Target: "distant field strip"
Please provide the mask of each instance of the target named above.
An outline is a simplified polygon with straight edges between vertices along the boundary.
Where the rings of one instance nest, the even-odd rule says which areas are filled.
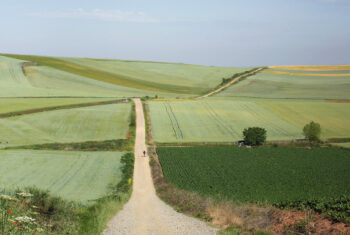
[[[291,70],[308,71],[326,71],[345,70],[350,70],[350,65],[330,65],[328,66],[269,66],[269,68],[274,69],[282,69]]]
[[[118,67],[115,68],[114,72],[101,70],[95,66],[94,69],[91,65],[87,66],[73,62],[52,57],[37,56],[19,55],[12,55],[4,54],[5,56],[27,61],[34,61],[38,63],[38,65],[43,65],[74,74],[92,79],[123,86],[133,88],[155,91],[164,92],[176,93],[193,94],[199,94],[207,91],[207,89],[192,87],[183,86],[174,84],[170,85],[164,84],[157,82],[153,82],[153,80],[144,80],[130,76],[131,75],[120,74],[116,71]]]
[[[88,107],[62,110],[58,110],[8,118],[0,119],[0,147],[6,147],[38,144],[51,143],[62,143],[105,140],[121,139],[126,138],[126,134],[128,130],[129,119],[131,108],[131,104],[112,104],[106,105]]]
[[[125,103],[129,101],[125,99],[126,100],[116,100],[102,101],[86,103],[74,104],[70,104],[58,106],[44,107],[36,109],[30,109],[21,111],[17,111],[8,113],[0,114],[0,118],[4,118],[23,115],[36,113],[41,112],[57,110],[66,109],[95,106],[111,104]]]
[[[236,141],[242,139],[242,132],[244,128],[252,126],[260,126],[267,129],[269,140],[282,140],[302,138],[301,129],[293,125],[282,119],[273,112],[254,102],[234,101],[210,101],[206,102],[194,101],[186,102],[149,102],[151,123],[152,124],[153,140],[160,143],[183,142],[225,142]]]
[[[89,200],[93,200],[106,195],[110,183],[116,184],[120,179],[121,174],[120,169],[120,159],[123,152],[80,152],[58,151],[46,151],[12,150],[10,151],[0,151],[0,188],[10,189],[12,190],[18,187],[32,186],[34,185],[40,188],[49,190],[54,194],[61,196],[67,199],[85,203]]]
[[[302,76],[298,76],[264,73],[258,73],[257,75],[251,76],[235,85],[229,87],[225,90],[214,96],[217,97],[247,97],[281,99],[312,99],[317,100],[335,99],[350,100],[350,76],[346,77],[311,77],[306,74]]]
[[[350,73],[314,73],[303,73],[299,72],[299,73],[294,72],[278,71],[271,70],[267,70],[262,72],[262,73],[275,74],[286,75],[295,76],[299,76],[322,77],[345,77],[350,76]]]
[[[338,146],[339,147],[350,148],[350,143],[333,143],[332,145]]]

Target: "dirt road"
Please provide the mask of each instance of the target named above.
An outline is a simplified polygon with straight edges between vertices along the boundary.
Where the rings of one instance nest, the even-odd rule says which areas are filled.
[[[213,95],[217,93],[230,86],[234,83],[238,81],[243,77],[246,77],[252,75],[254,73],[256,73],[262,70],[264,68],[259,68],[247,74],[242,75],[234,79],[228,83],[209,93],[202,96],[195,98],[198,99],[205,98]]]
[[[216,234],[217,230],[196,219],[184,215],[175,211],[156,196],[155,189],[152,180],[148,156],[143,158],[143,151],[146,150],[145,137],[145,125],[143,109],[140,99],[134,99],[136,107],[136,129],[135,152],[134,180],[133,185],[133,192],[130,200],[118,214],[109,222],[108,227],[103,233],[104,235],[117,234],[145,235],[150,234],[156,235],[179,234],[183,235],[186,234]]]

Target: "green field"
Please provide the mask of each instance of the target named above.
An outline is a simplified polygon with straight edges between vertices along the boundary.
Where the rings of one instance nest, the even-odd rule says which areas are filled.
[[[121,174],[120,169],[120,159],[123,154],[122,152],[80,152],[58,151],[32,151],[21,150],[17,151],[0,151],[0,188],[10,190],[18,187],[35,186],[44,189],[50,190],[53,194],[61,196],[66,199],[73,200],[80,202],[86,202],[104,196],[108,191],[108,185],[112,183],[116,184],[120,179]]]
[[[303,126],[311,121],[315,121],[321,124],[322,130],[322,138],[341,138],[350,136],[350,104],[346,103],[309,102],[267,101],[220,100],[213,99],[209,99],[205,101],[195,101],[149,102],[152,128],[153,140],[160,143],[169,142],[228,142],[237,141],[242,139],[242,132],[244,128],[255,126],[264,127],[267,131],[267,140],[290,140],[303,138],[302,131]]]
[[[44,98],[0,98],[0,114],[21,111],[50,107],[60,106],[67,105],[75,104],[92,103],[96,102],[114,100],[110,98],[49,98],[51,99]]]
[[[313,99],[317,100],[332,99],[345,99],[350,100],[350,76],[342,77],[322,77],[300,76],[283,75],[277,74],[259,73],[254,76],[252,76],[232,86],[215,96],[220,97],[253,97],[257,98],[290,99]]]
[[[308,204],[316,210],[324,209],[324,203],[333,216],[339,219],[349,218],[350,200],[350,176],[349,172],[350,158],[350,151],[346,149],[332,148],[317,148],[313,149],[291,148],[259,148],[249,149],[230,146],[203,146],[182,148],[174,147],[158,147],[157,151],[164,175],[170,182],[185,190],[196,192],[202,195],[245,203],[250,202],[266,204],[285,205],[294,203],[299,207],[303,202],[317,202],[315,207],[312,203]],[[348,195],[343,204],[334,199],[343,200],[342,197]]]
[[[131,104],[113,104],[106,105],[51,111],[0,119],[0,147],[18,146],[58,142],[63,143],[102,140],[121,139],[126,138],[131,108]]]
[[[333,143],[331,144],[339,147],[350,148],[350,143]]]
[[[257,102],[277,115],[282,119],[292,124],[297,127],[301,130],[305,124],[311,121],[317,122],[321,125],[322,131],[322,138],[335,138],[350,137],[350,103],[337,103],[315,102]]]
[[[191,95],[202,94],[217,86],[223,77],[229,77],[236,73],[248,70],[244,68],[234,68],[207,66],[202,66],[179,64],[132,61],[108,60],[85,59],[79,58],[61,58],[38,56],[14,55],[4,55],[4,56],[18,59],[22,61],[33,61],[38,63],[38,65],[45,66],[56,71],[46,71],[40,68],[29,69],[28,74],[32,74],[33,84],[40,87],[47,86],[46,78],[53,75],[56,76],[55,82],[59,87],[72,80],[78,84],[83,80],[84,83],[89,80],[104,82],[99,86],[106,86],[106,83],[116,85],[121,88],[131,88],[133,89],[126,89],[126,95],[131,95],[132,92],[141,93],[136,90],[143,90],[152,91],[152,93],[144,91],[144,95],[158,94],[160,96],[165,96],[167,92],[169,97],[174,97],[174,93]],[[58,71],[64,71],[63,81]],[[86,92],[84,89],[78,90],[81,92]],[[119,90],[123,94],[123,89]],[[88,82],[91,86],[92,81]]]
[[[21,68],[21,63],[24,61],[6,57],[0,56],[0,86],[4,88],[0,94],[0,98],[3,97],[120,97],[147,96],[172,97],[178,96],[178,94],[166,93],[127,87],[105,82],[74,74],[50,67],[44,66],[30,66]]]
[[[244,68],[222,67],[190,65],[188,64],[164,63],[135,61],[109,60],[91,59],[79,58],[61,58],[62,60],[81,65],[86,66],[104,71],[129,77],[135,79],[139,79],[148,82],[154,82],[158,84],[163,84],[170,87],[176,87],[180,85],[184,87],[187,87],[194,91],[202,92],[206,90],[217,86],[223,77],[229,77],[236,73],[239,73],[248,70]]]

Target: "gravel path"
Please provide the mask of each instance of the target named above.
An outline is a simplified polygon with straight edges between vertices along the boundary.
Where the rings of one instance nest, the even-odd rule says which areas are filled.
[[[133,185],[133,192],[130,200],[118,214],[109,222],[108,227],[103,233],[105,235],[115,234],[142,235],[150,234],[157,235],[177,234],[181,235],[188,234],[198,235],[215,234],[217,230],[198,220],[177,212],[167,205],[156,196],[154,185],[152,180],[148,157],[143,157],[143,151],[146,150],[145,137],[145,125],[143,109],[140,99],[134,99],[136,107],[136,129],[135,152],[134,180]]]
[[[247,74],[242,75],[234,79],[228,83],[209,93],[202,96],[195,98],[198,99],[205,98],[213,95],[232,85],[232,84],[237,82],[238,81],[243,77],[251,76],[254,73],[256,73],[262,70],[264,68],[259,68]]]

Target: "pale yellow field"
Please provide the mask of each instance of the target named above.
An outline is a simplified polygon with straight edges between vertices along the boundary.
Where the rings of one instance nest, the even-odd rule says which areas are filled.
[[[334,73],[328,74],[322,73],[295,73],[289,72],[277,71],[273,71],[269,70],[267,71],[262,71],[262,73],[274,74],[285,75],[297,76],[310,77],[343,77],[350,76],[350,73]],[[302,70],[305,71],[307,70]],[[333,69],[332,71],[334,71]]]
[[[274,69],[284,69],[291,70],[308,71],[326,71],[345,70],[350,70],[350,65],[333,65],[331,66],[270,66],[267,68]]]

